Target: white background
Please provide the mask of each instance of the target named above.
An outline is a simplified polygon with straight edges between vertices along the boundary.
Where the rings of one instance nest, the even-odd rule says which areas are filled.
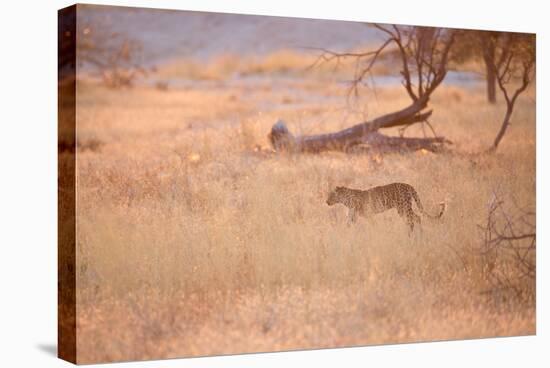
[[[12,1],[3,3],[0,19],[0,213],[0,367],[44,367],[69,365],[55,358],[56,340],[56,212],[56,142],[57,9],[72,4],[67,1]],[[537,181],[538,259],[537,336],[343,349],[246,355],[133,363],[122,363],[129,367],[221,367],[306,365],[319,367],[346,366],[391,366],[454,367],[475,366],[496,367],[549,366],[548,282],[549,253],[546,248],[550,234],[546,228],[549,202],[547,161],[550,153],[543,139],[549,139],[548,104],[549,21],[544,1],[518,0],[513,1],[493,0],[428,1],[420,0],[361,1],[341,0],[327,2],[287,0],[248,1],[244,0],[132,1],[110,0],[97,3],[194,10],[203,10],[396,23],[537,32],[537,144],[538,156]]]

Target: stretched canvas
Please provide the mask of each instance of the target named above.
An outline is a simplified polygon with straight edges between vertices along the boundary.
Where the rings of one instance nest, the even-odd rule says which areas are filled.
[[[84,5],[75,5],[59,11],[59,174],[59,356],[75,364],[495,337],[535,334],[536,269],[535,162],[536,51],[534,34],[263,16]]]

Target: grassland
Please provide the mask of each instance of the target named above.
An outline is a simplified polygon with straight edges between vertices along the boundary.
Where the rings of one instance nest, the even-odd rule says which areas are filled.
[[[267,76],[280,75],[304,78],[331,79],[338,77],[342,79],[348,78],[356,72],[356,68],[364,64],[364,60],[359,60],[354,57],[335,59],[329,54],[325,54],[320,50],[309,50],[305,49],[300,52],[292,49],[281,49],[281,50],[261,55],[242,57],[229,53],[205,61],[201,61],[189,58],[180,58],[166,62],[157,70],[156,77],[167,80],[175,78],[183,78],[193,80],[212,80],[219,81],[235,75],[246,76]],[[371,70],[378,75],[387,75],[396,71],[395,62],[376,63]],[[479,71],[479,64],[472,63],[472,70]],[[382,53],[380,57],[382,59],[390,59],[387,53]],[[361,53],[361,48],[350,52]]]
[[[489,294],[479,253],[481,238],[478,226],[486,220],[488,204],[495,191],[505,200],[535,206],[535,100],[533,90],[521,97],[510,128],[496,154],[478,154],[493,143],[504,109],[501,103],[491,107],[485,101],[483,90],[444,86],[432,97],[433,127],[454,142],[449,152],[378,155],[329,153],[314,155],[278,155],[270,151],[266,135],[277,118],[286,120],[292,131],[300,133],[329,132],[407,105],[407,95],[398,87],[381,87],[348,101],[345,87],[333,79],[309,77],[272,78],[269,73],[256,80],[218,78],[219,83],[209,84],[196,81],[192,88],[171,88],[166,91],[145,86],[113,91],[87,79],[78,82],[77,229],[77,342],[80,363],[185,356],[533,334],[535,330],[535,306],[510,296]],[[438,202],[447,201],[447,211],[440,222],[423,221],[422,231],[408,238],[406,226],[394,211],[348,227],[345,208],[325,205],[327,192],[336,185],[364,188],[396,181],[408,182],[417,188],[426,209],[434,211]],[[419,126],[405,131],[411,136],[424,134]],[[524,286],[534,293],[534,283]]]

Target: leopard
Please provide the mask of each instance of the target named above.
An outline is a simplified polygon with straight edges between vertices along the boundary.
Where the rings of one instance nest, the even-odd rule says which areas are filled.
[[[421,217],[413,211],[412,204],[413,199],[421,214],[428,218],[435,219],[441,218],[446,208],[445,202],[439,202],[440,209],[438,213],[434,215],[427,213],[424,209],[417,192],[412,185],[400,182],[397,182],[380,186],[376,186],[366,190],[353,189],[341,186],[338,186],[330,192],[326,201],[327,205],[332,206],[338,203],[348,207],[348,224],[356,223],[358,215],[368,218],[373,215],[395,208],[400,217],[404,219],[409,229],[409,235],[414,231],[415,225],[421,225]]]

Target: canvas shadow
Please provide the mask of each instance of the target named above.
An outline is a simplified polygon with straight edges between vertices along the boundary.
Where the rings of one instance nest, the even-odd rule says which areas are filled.
[[[43,344],[39,344],[35,347],[45,353],[54,357],[57,357],[57,346],[56,344],[47,343]]]

